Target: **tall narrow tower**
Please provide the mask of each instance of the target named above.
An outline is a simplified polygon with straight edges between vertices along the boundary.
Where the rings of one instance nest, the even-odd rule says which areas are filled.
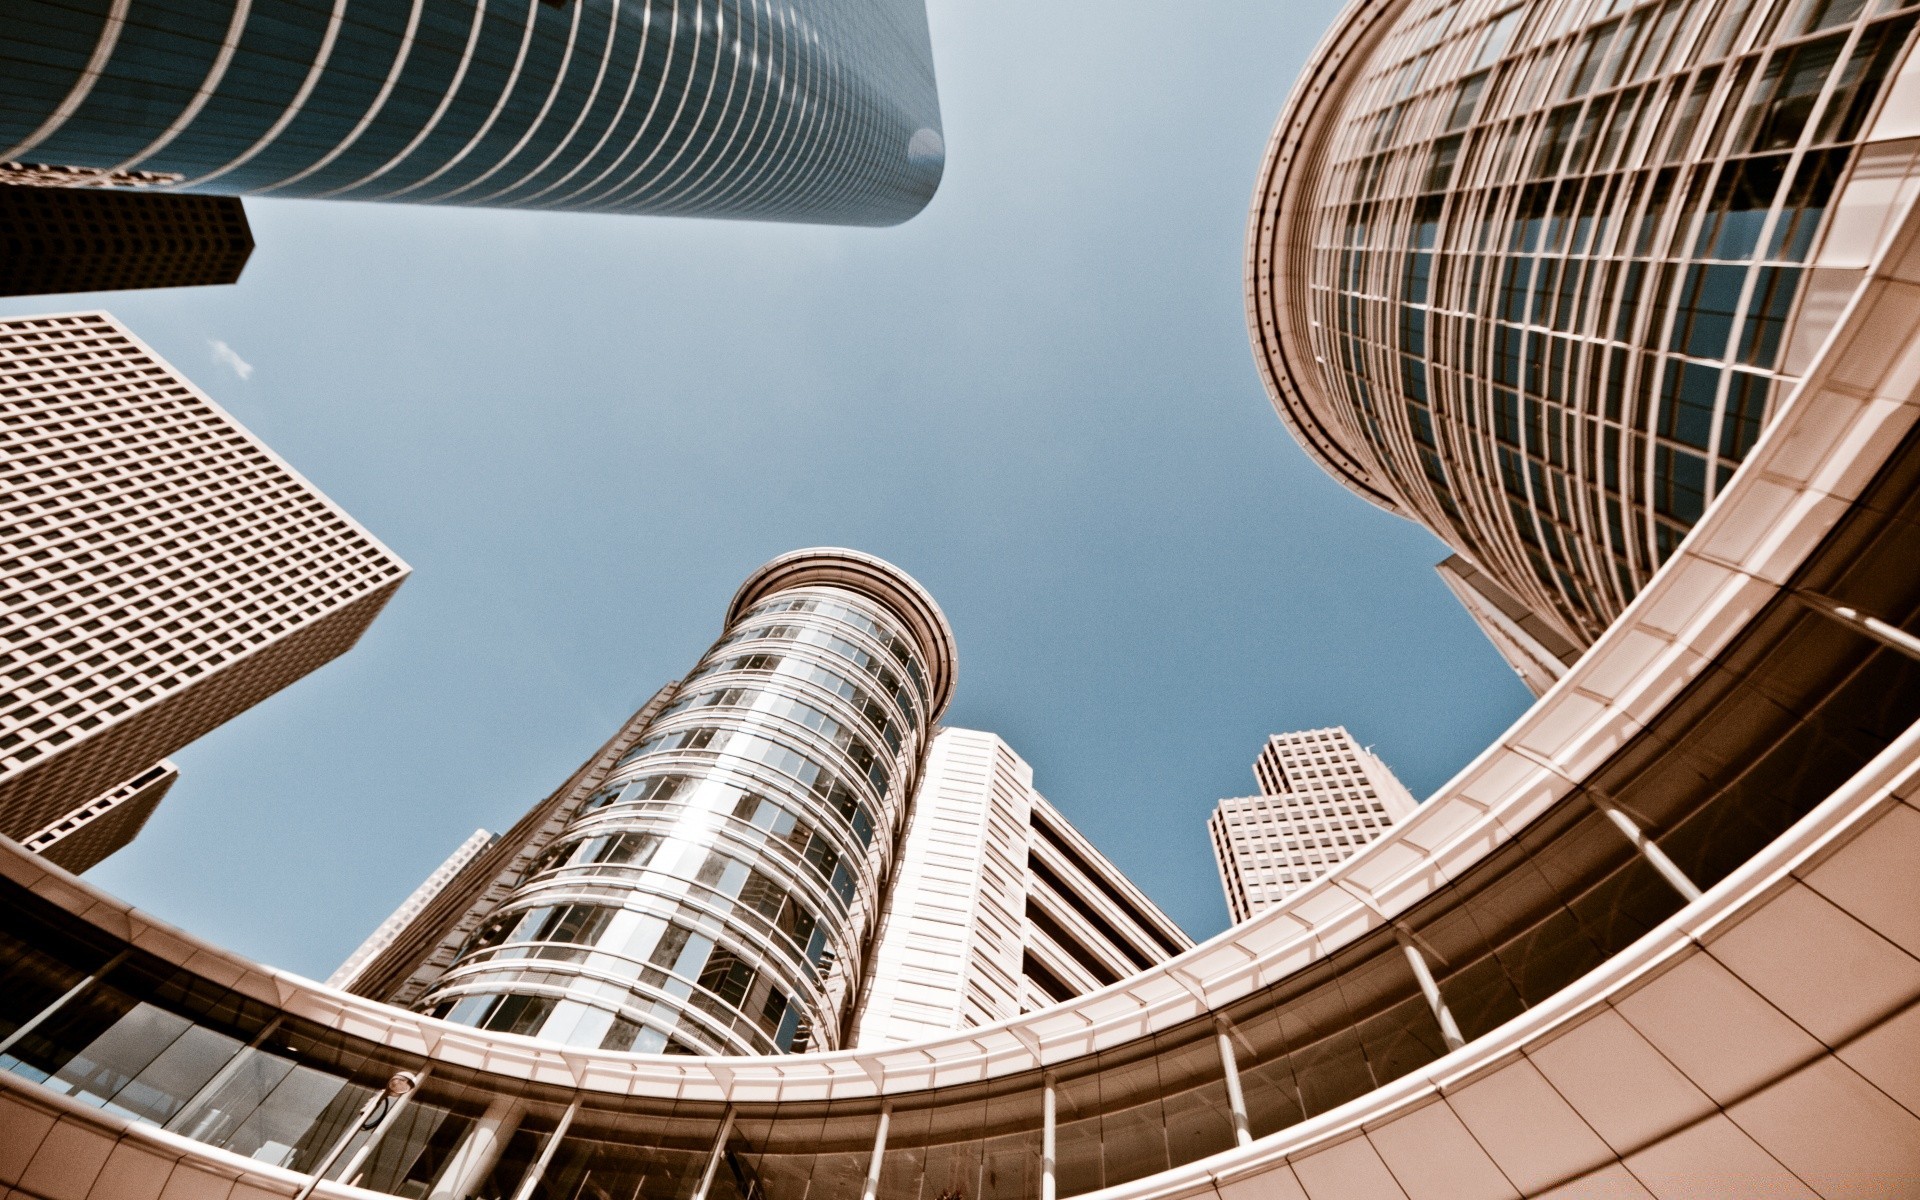
[[[796,7],[739,0],[336,0],[204,0],[188,5],[8,0],[0,33],[0,163],[51,164],[106,183],[137,176],[143,186],[199,192],[882,225],[906,220],[927,205],[941,177],[945,154],[924,0],[812,0]]]
[[[845,549],[812,549],[781,556],[754,572],[733,599],[722,636],[670,696],[656,698],[579,776],[471,868],[482,892],[457,879],[445,890],[466,908],[423,912],[430,936],[395,939],[401,953],[432,952],[440,926],[472,930],[424,990],[383,989],[451,1021],[593,1047],[675,1053],[766,1053],[842,1045],[933,724],[951,697],[955,662],[951,632],[935,602],[913,579],[883,561]],[[382,981],[419,978],[415,963],[375,960],[354,988],[383,990]]]

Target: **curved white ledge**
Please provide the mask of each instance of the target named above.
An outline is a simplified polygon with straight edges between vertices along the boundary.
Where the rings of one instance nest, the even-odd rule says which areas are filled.
[[[1381,925],[1485,857],[1558,801],[1637,733],[1739,633],[1835,524],[1920,416],[1920,223],[1909,208],[1806,377],[1723,494],[1656,578],[1586,656],[1499,740],[1389,834],[1287,903],[1152,970],[1059,1007],[945,1039],[906,1047],[781,1057],[686,1058],[580,1050],[443,1023],[262,967],[142,914],[48,865],[16,854],[0,855],[0,870],[146,950],[305,1018],[439,1061],[590,1091],[745,1103],[890,1095],[997,1077],[1057,1064],[1182,1023],[1275,982]]]

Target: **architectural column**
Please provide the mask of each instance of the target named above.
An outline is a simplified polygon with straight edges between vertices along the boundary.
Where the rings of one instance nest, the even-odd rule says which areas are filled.
[[[340,1157],[361,1133],[367,1137],[348,1159],[340,1174],[342,1179],[351,1179],[398,1116],[406,1107],[428,1074],[429,1067],[417,1073],[397,1072],[389,1078],[382,1090],[369,1097],[296,1194],[294,1200],[307,1200],[321,1181],[331,1173]]]
[[[127,957],[128,951],[122,950],[109,959],[93,972],[83,978],[0,1041],[0,1054],[6,1053],[23,1038],[37,1028],[74,998],[116,967]]]
[[[862,1187],[861,1200],[875,1200],[882,1172],[892,1109],[891,1099],[882,1102],[868,1171]]]
[[[1461,1048],[1466,1042],[1454,1018],[1445,1004],[1436,981],[1424,956],[1407,933],[1396,927],[1395,933],[1428,1004],[1438,1024],[1449,1051]]]
[[[449,1159],[429,1193],[428,1200],[460,1200],[475,1193],[497,1163],[507,1143],[516,1131],[526,1112],[524,1103],[515,1097],[501,1096],[494,1099],[483,1114],[469,1130]]]
[[[1041,1163],[1041,1183],[1040,1200],[1057,1200],[1056,1171],[1056,1076],[1051,1071],[1044,1075],[1043,1096],[1043,1117]]]
[[[1689,903],[1699,899],[1703,892],[1640,828],[1632,817],[1615,805],[1610,798],[1596,790],[1590,790],[1588,794],[1598,809],[1606,815],[1651,866]]]
[[[1912,658],[1920,659],[1920,639],[1892,624],[1816,593],[1797,591],[1795,595],[1813,609]]]
[[[1252,1138],[1237,1062],[1236,1053],[1232,1045],[1230,1024],[1224,1016],[1215,1016],[1215,1027],[1218,1050],[1221,1060],[1233,1126],[1237,1144],[1243,1146],[1251,1144]]]
[[[513,1195],[513,1200],[531,1200],[534,1191],[543,1177],[579,1109],[580,1102],[576,1099],[564,1112],[536,1159],[530,1166]]]
[[[708,1158],[697,1187],[689,1200],[706,1200],[718,1167],[723,1155],[734,1124],[735,1112],[729,1104],[710,1149]]]
[[[248,1044],[235,1054],[201,1087],[181,1106],[162,1128],[175,1129],[174,1122],[182,1120],[207,1100],[216,1095],[243,1066],[255,1050],[280,1027],[284,1018],[275,1015]],[[222,1115],[215,1111],[205,1115],[186,1136],[197,1138]]]

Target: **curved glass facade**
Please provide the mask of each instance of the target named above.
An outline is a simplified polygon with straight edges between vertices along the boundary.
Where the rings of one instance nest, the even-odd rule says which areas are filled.
[[[1887,210],[1866,193],[1905,186],[1919,142],[1873,123],[1914,39],[1915,13],[1899,0],[1414,0],[1356,7],[1317,62],[1276,134],[1256,200],[1249,245],[1249,317],[1258,360],[1280,413],[1329,469],[1361,493],[1426,525],[1579,647],[1589,645],[1666,560],[1745,457],[1861,279],[1858,239],[1827,232],[1849,197],[1871,243]]]
[[[141,170],[174,177],[174,186],[206,192],[732,217],[853,224],[889,224],[908,219],[929,201],[940,180],[945,152],[922,0],[823,0],[801,6],[752,0],[261,0],[19,0],[0,29],[0,158],[105,170]]]
[[[762,1054],[833,1048],[840,1043],[938,705],[928,656],[942,652],[918,640],[911,622],[875,594],[801,574],[736,608],[725,633],[475,933],[417,1007],[450,1021],[589,1047],[649,1052]]]
[[[466,1049],[417,1054],[409,1029],[371,1037],[260,1002],[226,970],[175,965],[110,933],[117,920],[80,916],[21,882],[19,862],[0,859],[0,1068],[57,1094],[252,1159],[400,1196],[454,1194],[535,1200],[752,1200],[869,1193],[890,1200],[1037,1200],[1133,1185],[1132,1195],[1189,1195],[1192,1183],[1157,1191],[1145,1182],[1344,1108],[1440,1060],[1463,1039],[1478,1044],[1544,1005],[1549,1026],[1569,1019],[1565,994],[1639,948],[1658,962],[1672,947],[1645,951],[1688,901],[1609,814],[1624,811],[1697,887],[1731,878],[1856,778],[1910,781],[1919,750],[1920,661],[1810,611],[1787,589],[1749,618],[1709,669],[1574,787],[1469,867],[1387,921],[1335,941],[1327,952],[1262,980],[1228,1002],[1167,1017],[1156,1028],[1039,1066],[961,1067],[960,1042],[899,1048],[896,1058],[952,1062],[953,1081],[892,1085],[888,1072],[833,1056],[789,1099],[785,1082],[750,1099],[713,1097],[696,1086],[620,1075],[603,1059],[576,1068],[577,1086],[528,1067],[538,1048],[500,1043],[483,1059]],[[1909,433],[1886,469],[1791,583],[1920,623],[1920,580],[1903,570],[1920,536],[1920,437]],[[404,1108],[368,1133],[353,1124],[396,1069],[425,1077]],[[1526,1112],[1500,1107],[1487,1120],[1517,1138],[1536,1137]],[[835,602],[845,594],[811,587],[783,598]],[[770,607],[750,611],[746,625],[793,621]],[[1115,999],[1109,992],[1069,1016],[1076,1025]],[[1751,1075],[1742,1073],[1734,1095],[1752,1097]],[[1585,1064],[1597,1075],[1629,1064]],[[365,1012],[341,1025],[368,1028]]]

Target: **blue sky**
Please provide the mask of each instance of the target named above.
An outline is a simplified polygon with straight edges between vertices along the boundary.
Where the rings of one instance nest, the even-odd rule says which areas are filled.
[[[731,591],[758,562],[799,545],[845,544],[891,558],[930,587],[956,628],[961,671],[950,723],[997,731],[1035,766],[1037,786],[1195,936],[1227,923],[1203,822],[1218,797],[1253,792],[1250,764],[1266,732],[1344,723],[1425,796],[1498,734],[1529,699],[1430,569],[1446,551],[1420,528],[1372,509],[1315,469],[1270,410],[1252,365],[1242,318],[1241,239],[1257,161],[1299,66],[1336,11],[1326,0],[1177,6],[937,0],[930,9],[948,144],[947,176],[926,213],[894,230],[859,230],[271,200],[248,202],[259,248],[238,287],[15,302],[9,311],[112,310],[412,564],[416,572],[356,650],[177,755],[184,777],[136,844],[93,873],[99,884],[168,920],[262,960],[322,977],[474,826],[502,829],[554,787],[653,689],[689,667],[714,636]]]

